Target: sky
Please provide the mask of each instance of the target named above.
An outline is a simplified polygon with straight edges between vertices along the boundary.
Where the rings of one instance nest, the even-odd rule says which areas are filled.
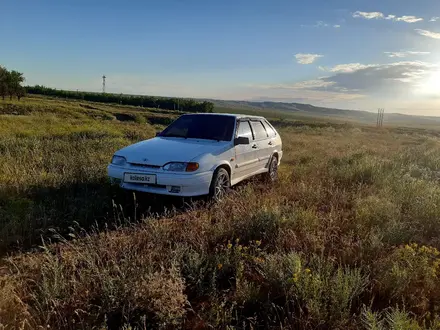
[[[23,72],[28,85],[38,84],[61,89],[102,91],[102,74],[106,75],[106,92],[152,95],[239,100],[296,102],[336,108],[376,111],[380,107],[389,112],[440,116],[440,2],[436,0],[368,0],[143,0],[120,1],[112,0],[0,0],[1,15],[0,24],[0,65]]]

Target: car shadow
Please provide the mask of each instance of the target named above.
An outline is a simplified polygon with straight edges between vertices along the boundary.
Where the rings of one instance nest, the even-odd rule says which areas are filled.
[[[171,196],[162,196],[123,190],[117,186],[113,186],[106,180],[100,180],[66,184],[56,187],[31,186],[24,192],[20,193],[4,190],[0,191],[0,255],[6,252],[27,250],[41,245],[43,241],[47,243],[63,241],[73,237],[80,237],[96,231],[116,229],[142,221],[146,218],[177,214],[197,205],[205,203],[206,198],[182,198]]]
[[[107,179],[64,184],[58,187],[34,186],[28,187],[25,192],[18,193],[12,189],[4,189],[0,191],[0,255],[9,252],[28,250],[45,244],[63,241],[73,238],[79,238],[94,232],[113,230],[144,221],[149,218],[170,217],[191,209],[208,207],[211,203],[207,196],[185,198],[173,196],[157,195],[126,190],[110,184]],[[246,186],[259,180],[255,178],[251,178],[240,183],[233,187],[232,191],[238,192]]]
[[[182,197],[167,195],[160,195],[142,192],[126,190],[118,187],[114,187],[115,194],[112,196],[113,206],[124,212],[123,217],[130,221],[139,221],[149,217],[170,216],[180,212],[183,212],[194,207],[207,204],[208,198],[204,196],[196,197]]]

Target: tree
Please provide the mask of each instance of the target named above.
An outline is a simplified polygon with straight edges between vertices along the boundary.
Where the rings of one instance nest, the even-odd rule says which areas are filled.
[[[23,74],[15,70],[9,71],[5,67],[0,66],[0,94],[3,100],[4,100],[7,94],[8,96],[9,94],[11,101],[14,95],[19,99],[25,95],[25,89],[21,85],[25,80]]]
[[[9,89],[10,73],[7,69],[1,66],[0,67],[0,94],[3,100],[4,100],[6,95],[9,93]]]
[[[16,93],[17,99],[19,100],[26,95],[26,91],[24,87],[23,86],[19,86],[19,87]]]
[[[23,73],[17,72],[19,71],[12,70],[10,73],[10,82],[9,84],[10,88],[9,92],[11,100],[13,95],[16,95],[19,100],[22,95],[22,89],[21,82],[22,84],[25,80]]]
[[[136,95],[130,95],[106,93],[97,93],[73,91],[59,90],[38,85],[33,86],[26,86],[25,90],[29,94],[38,94],[73,99],[79,99],[87,101],[106,103],[117,103],[126,105],[141,106],[149,108],[165,109],[170,110],[176,110],[176,102],[178,111],[191,112],[212,112],[214,108],[214,104],[206,101],[202,102],[190,99],[184,99],[160,97]]]

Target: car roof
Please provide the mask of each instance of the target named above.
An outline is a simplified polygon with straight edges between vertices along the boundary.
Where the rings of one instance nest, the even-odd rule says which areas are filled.
[[[237,119],[241,119],[245,118],[250,119],[265,119],[264,117],[260,116],[249,115],[241,114],[222,113],[221,113],[188,113],[184,115],[213,115],[230,116],[234,117]]]

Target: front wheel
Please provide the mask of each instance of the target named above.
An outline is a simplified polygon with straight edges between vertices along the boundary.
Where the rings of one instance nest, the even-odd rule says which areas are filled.
[[[214,173],[210,189],[210,196],[213,200],[217,202],[223,199],[230,188],[230,180],[228,172],[223,168],[219,168]]]

